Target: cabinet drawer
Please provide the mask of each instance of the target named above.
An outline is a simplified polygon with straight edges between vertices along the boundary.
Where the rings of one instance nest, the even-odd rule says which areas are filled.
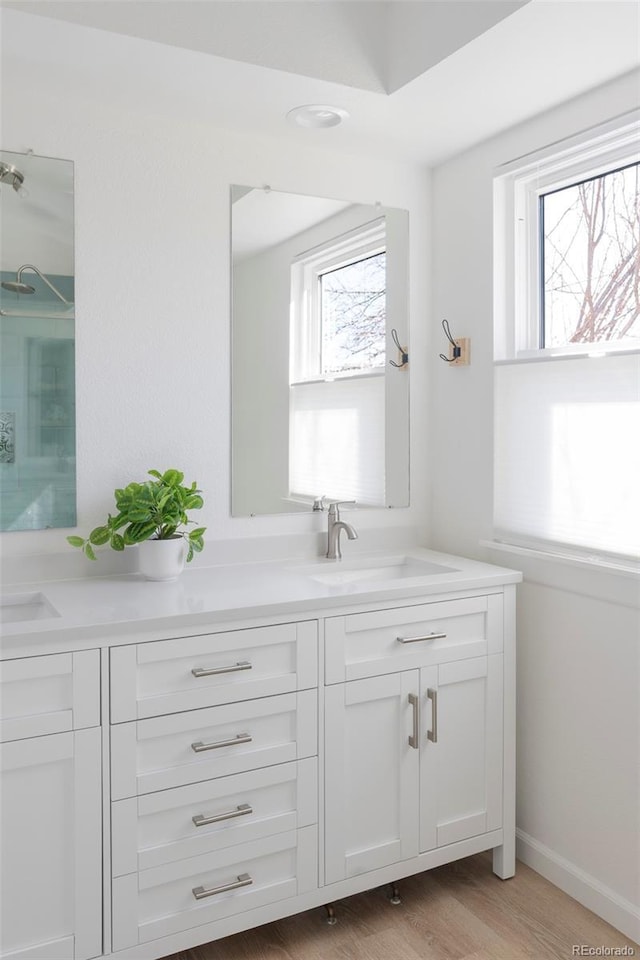
[[[317,823],[317,758],[282,764],[112,803],[112,871],[114,877],[211,852]]]
[[[0,741],[12,741],[100,725],[100,655],[98,649],[74,653],[59,654],[4,661],[0,663]]]
[[[317,621],[253,628],[122,647],[111,650],[111,722],[116,723],[294,691],[317,686]]]
[[[448,601],[442,601],[396,609],[388,609],[327,619],[325,627],[326,649],[326,683],[337,683],[445,662],[501,652],[503,639],[502,595],[491,595]]]
[[[117,951],[241,913],[271,903],[305,893],[317,887],[317,831],[314,825],[295,831],[290,831],[249,843],[117,878],[113,882],[113,949]]]
[[[312,756],[317,753],[317,691],[307,691],[271,697],[116,725],[111,728],[111,773],[112,799],[116,800],[277,764]]]

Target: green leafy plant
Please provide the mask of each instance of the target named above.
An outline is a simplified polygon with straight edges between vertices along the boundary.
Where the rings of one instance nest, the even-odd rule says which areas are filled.
[[[140,483],[132,482],[122,489],[116,489],[114,493],[118,513],[114,516],[109,514],[106,523],[93,529],[86,539],[79,536],[68,536],[67,540],[71,546],[81,548],[89,560],[96,560],[94,546],[108,545],[116,551],[122,551],[127,546],[151,539],[165,540],[181,536],[188,541],[187,563],[191,561],[195,552],[201,552],[204,546],[203,536],[207,528],[184,529],[194,522],[188,518],[187,511],[200,509],[204,502],[195,482],[188,487],[183,485],[184,474],[174,468],[161,473],[155,469],[147,472],[156,479]]]

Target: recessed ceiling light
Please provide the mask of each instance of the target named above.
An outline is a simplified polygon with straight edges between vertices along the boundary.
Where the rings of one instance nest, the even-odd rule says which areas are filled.
[[[289,122],[295,125],[308,128],[326,128],[338,125],[350,116],[348,112],[342,108],[326,105],[304,105],[295,108],[286,115]]]

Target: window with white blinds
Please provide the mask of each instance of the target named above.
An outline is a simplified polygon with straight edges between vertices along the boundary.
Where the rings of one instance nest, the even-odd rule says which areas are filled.
[[[497,365],[495,371],[495,456],[494,513],[495,535],[499,540],[547,549],[553,544],[570,545],[583,551],[628,556],[636,556],[640,547],[640,355],[631,354],[605,357],[565,357],[561,359]]]
[[[289,430],[289,494],[291,498],[354,500],[360,505],[381,506],[385,503],[386,313],[386,227],[384,218],[376,218],[299,256],[292,266],[291,372]]]
[[[552,552],[629,560],[640,555],[640,261],[640,116],[636,113],[504,167],[495,180],[495,261],[496,326],[494,482],[494,536],[498,541]]]
[[[290,389],[290,479],[291,495],[312,498],[324,495],[333,499],[354,500],[361,505],[378,505],[385,502],[385,375],[373,375],[327,381],[316,381],[293,384]]]

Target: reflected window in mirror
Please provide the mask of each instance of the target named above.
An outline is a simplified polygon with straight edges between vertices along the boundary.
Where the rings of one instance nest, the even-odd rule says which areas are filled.
[[[314,501],[320,494],[331,499],[354,500],[361,506],[383,506],[385,501],[384,476],[385,420],[384,370],[386,359],[386,259],[385,224],[383,217],[329,241],[296,259],[291,268],[292,299],[289,490],[291,499]]]
[[[367,224],[345,236],[333,238],[321,247],[296,258],[291,269],[292,336],[292,376],[294,381],[367,373],[384,368],[386,349],[386,240],[385,221],[381,219],[372,224]]]
[[[390,332],[396,327],[404,343],[408,340],[408,214],[406,210],[234,185],[231,189],[232,303],[231,330],[232,351],[231,458],[232,516],[309,512],[319,496],[356,500],[365,506],[400,507],[409,503],[409,370],[389,366],[398,353]]]

